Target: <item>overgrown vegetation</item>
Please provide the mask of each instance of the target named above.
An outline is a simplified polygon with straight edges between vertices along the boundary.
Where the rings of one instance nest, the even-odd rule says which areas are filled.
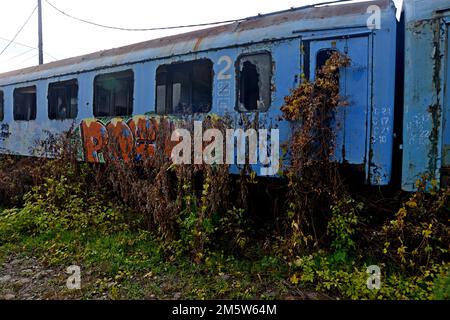
[[[38,256],[45,264],[56,266],[80,265],[86,273],[81,292],[64,292],[68,297],[99,298],[106,294],[110,298],[237,298],[241,299],[306,298],[393,299],[448,299],[450,294],[449,236],[450,190],[438,189],[432,180],[432,190],[425,190],[426,180],[418,182],[418,191],[413,194],[375,195],[353,194],[346,188],[333,157],[335,146],[334,116],[338,108],[345,108],[345,99],[339,96],[338,69],[347,67],[352,61],[335,53],[311,82],[305,80],[287,99],[282,110],[286,119],[297,125],[289,148],[290,164],[283,177],[288,187],[286,205],[270,223],[262,225],[254,220],[255,214],[250,192],[263,182],[257,179],[248,166],[243,166],[241,176],[231,177],[228,165],[172,165],[167,154],[171,122],[163,118],[157,123],[157,131],[140,132],[142,140],[156,140],[155,145],[145,144],[140,152],[151,156],[135,162],[136,155],[120,156],[120,141],[111,141],[104,166],[76,161],[77,149],[69,135],[62,137],[51,137],[39,146],[39,151],[55,155],[52,159],[1,156],[0,165],[0,230],[0,262],[12,254],[19,253]],[[369,275],[366,270],[369,265],[378,265],[382,270],[380,290],[367,288]],[[229,120],[211,116],[204,124],[204,128],[215,128],[223,132],[229,125]],[[192,122],[186,120],[177,124],[192,130]],[[256,126],[257,120],[244,122],[249,126]]]
[[[335,52],[322,68],[317,71],[315,82],[305,81],[285,99],[285,105],[282,109],[285,119],[297,124],[289,145],[290,155],[290,165],[286,172],[289,189],[289,202],[288,215],[291,227],[288,246],[291,254],[294,254],[300,250],[307,250],[319,244],[321,235],[325,234],[329,208],[341,198],[345,200],[346,196],[340,178],[337,164],[333,158],[335,147],[335,116],[337,108],[343,103],[339,93],[339,68],[344,68],[351,63],[348,59]]]

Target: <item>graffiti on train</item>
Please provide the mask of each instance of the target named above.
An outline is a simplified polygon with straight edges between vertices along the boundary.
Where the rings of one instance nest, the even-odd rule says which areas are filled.
[[[257,165],[261,176],[272,176],[277,174],[280,166],[280,144],[279,129],[260,129],[256,130],[251,128],[244,130],[240,128],[232,129],[228,128],[223,131],[212,128],[203,131],[203,121],[194,121],[192,132],[184,128],[186,124],[182,121],[178,122],[172,119],[140,116],[124,120],[118,117],[107,122],[95,119],[83,120],[80,125],[84,151],[85,161],[101,163],[111,159],[124,161],[149,159],[155,155],[157,144],[160,144],[161,151],[176,164],[219,164],[240,165],[244,164]]]
[[[143,116],[128,119],[116,118],[106,121],[98,119],[83,119],[80,125],[80,131],[85,159],[87,162],[104,163],[106,156],[113,159],[121,159],[128,163],[134,155],[136,160],[140,160],[145,158],[154,156],[156,148],[157,136],[159,132],[160,128],[170,133],[175,127],[174,123],[166,119],[161,119]],[[170,134],[166,134],[167,138],[163,143],[165,147],[164,153],[170,157],[173,144],[170,140]]]

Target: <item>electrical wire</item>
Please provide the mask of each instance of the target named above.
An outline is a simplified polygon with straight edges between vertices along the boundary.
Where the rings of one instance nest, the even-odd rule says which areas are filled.
[[[8,62],[15,59],[27,54],[27,53],[31,52],[35,50],[36,49],[32,48],[27,50],[26,51],[16,55],[4,61],[7,62]]]
[[[110,29],[124,31],[151,31],[166,30],[186,28],[197,27],[207,26],[211,26],[229,23],[238,22],[246,19],[236,19],[220,21],[207,23],[196,24],[184,25],[164,27],[142,28],[128,28],[112,26],[105,25],[94,22],[73,16],[65,12],[57,7],[47,0],[45,0],[47,4],[60,13],[72,19],[95,26]]]
[[[34,47],[26,44],[22,44],[22,43],[15,41],[10,40],[12,39],[8,39],[6,38],[0,37],[0,40],[7,41],[5,42],[10,42],[10,41],[15,44],[18,45],[29,48],[38,49]]]
[[[95,26],[110,29],[124,31],[150,31],[165,30],[185,28],[208,26],[212,26],[222,24],[238,22],[244,21],[252,18],[252,17],[240,19],[234,19],[214,22],[206,23],[185,25],[164,27],[142,28],[127,28],[111,26],[101,24],[73,16],[65,12],[57,7],[49,1],[45,0],[48,5],[61,14],[72,19]],[[23,25],[16,34],[13,39],[9,40],[0,36],[0,40],[8,41],[8,43],[2,51],[0,55],[4,53],[9,46],[14,43],[15,44],[31,49],[17,55],[16,55],[6,61],[10,61],[14,59],[24,55],[34,50],[38,50],[38,48],[17,42],[15,40],[27,24],[37,9],[37,5],[32,12]],[[298,8],[290,8],[293,9],[299,9],[311,7],[337,3],[342,2],[350,2],[353,0],[332,0],[326,2],[318,3]],[[59,60],[47,52],[46,52],[43,53],[55,60]]]
[[[14,41],[11,40],[3,37],[0,37],[0,41],[1,40],[8,42],[11,42],[16,45],[31,49],[38,50],[38,48],[29,45]],[[47,52],[44,51],[44,55],[45,54],[55,60],[59,60],[57,58]]]
[[[34,54],[34,55],[27,58],[19,63],[20,64],[22,64],[38,56],[39,54],[38,53]]]
[[[37,8],[37,5],[33,10],[29,17],[27,18],[25,22],[18,31],[15,35],[12,40],[10,40],[8,44],[5,47],[0,53],[0,57],[8,48],[15,40],[24,28],[27,25],[31,18],[34,14]]]
[[[61,14],[67,17],[77,21],[92,25],[98,27],[115,30],[126,31],[151,31],[166,30],[197,27],[210,26],[231,23],[240,22],[251,19],[257,17],[264,16],[258,13],[258,16],[238,19],[233,19],[221,21],[206,23],[184,25],[163,27],[141,28],[129,28],[113,26],[106,25],[80,18],[67,13],[53,4],[48,0],[44,1],[55,10]],[[293,9],[305,9],[317,6],[320,6],[332,4],[336,4],[344,2],[351,2],[355,0],[329,0],[329,1],[307,5],[297,8],[290,8]]]

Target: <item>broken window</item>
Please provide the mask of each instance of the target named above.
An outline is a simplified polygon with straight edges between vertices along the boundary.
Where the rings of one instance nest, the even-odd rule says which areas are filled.
[[[322,49],[317,52],[316,63],[316,73],[320,71],[321,71],[322,68],[335,52],[339,52],[337,50],[331,49]]]
[[[94,117],[106,117],[125,116],[132,115],[133,105],[134,74],[132,70],[127,70],[125,71],[100,75],[95,78],[94,83]]]
[[[203,59],[194,61],[161,66],[157,69],[156,76],[156,110],[158,114],[182,114],[205,113],[210,112],[212,105],[212,93],[213,65],[210,60]]]
[[[31,87],[19,88],[14,90],[14,120],[20,121],[24,121],[35,120],[36,118],[37,105],[36,98],[36,86],[29,86]]]
[[[49,119],[56,119],[60,120],[67,119],[75,119],[77,115],[78,109],[78,84],[76,79],[68,81],[53,83],[49,84],[48,93],[48,113]]]
[[[3,91],[0,91],[0,121],[3,121],[4,119],[4,96]]]
[[[268,53],[260,53],[256,54],[242,56],[239,60],[238,81],[237,89],[238,87],[238,109],[241,111],[264,111],[268,109],[271,103],[271,87],[272,65],[271,55]]]

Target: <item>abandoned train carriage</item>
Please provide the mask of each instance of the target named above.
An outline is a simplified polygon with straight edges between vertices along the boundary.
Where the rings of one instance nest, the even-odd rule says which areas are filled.
[[[396,8],[390,0],[380,0],[367,2],[333,5],[311,6],[249,18],[235,23],[160,39],[55,62],[0,75],[0,152],[30,156],[34,141],[43,138],[45,130],[57,133],[69,129],[74,123],[82,128],[82,137],[86,145],[85,160],[100,161],[103,150],[102,137],[109,122],[116,126],[120,123],[131,131],[130,120],[149,114],[180,116],[192,115],[199,120],[207,114],[227,115],[233,118],[238,127],[242,115],[260,114],[260,121],[268,127],[279,127],[281,142],[289,140],[292,124],[281,119],[280,107],[284,104],[284,97],[306,77],[313,78],[316,70],[334,50],[346,54],[352,61],[351,66],[340,70],[341,95],[346,97],[349,105],[338,112],[336,158],[360,174],[368,185],[387,185],[392,183],[396,163],[401,163],[395,151],[401,146],[403,107],[400,97],[402,77],[399,66],[402,39],[397,29],[402,27],[395,18]],[[426,171],[430,169],[428,164],[420,164],[409,176],[402,167],[404,186],[410,187],[409,179],[422,170]],[[368,20],[374,12],[372,5],[379,9],[380,22],[377,28],[368,28]],[[415,152],[406,150],[403,166],[414,163]],[[408,0],[406,8],[415,8],[424,1]],[[434,1],[441,11],[445,1]],[[405,110],[412,107],[405,98]],[[416,146],[413,141],[402,149]],[[418,86],[416,95],[423,94]],[[427,112],[417,107],[416,112]]]
[[[415,189],[415,182],[425,173],[434,180],[448,185],[450,172],[450,91],[448,83],[450,75],[450,1],[446,0],[425,1],[421,0],[406,0],[405,5],[405,53],[404,62],[405,70],[403,124],[403,160],[402,185],[404,190],[411,191]]]

